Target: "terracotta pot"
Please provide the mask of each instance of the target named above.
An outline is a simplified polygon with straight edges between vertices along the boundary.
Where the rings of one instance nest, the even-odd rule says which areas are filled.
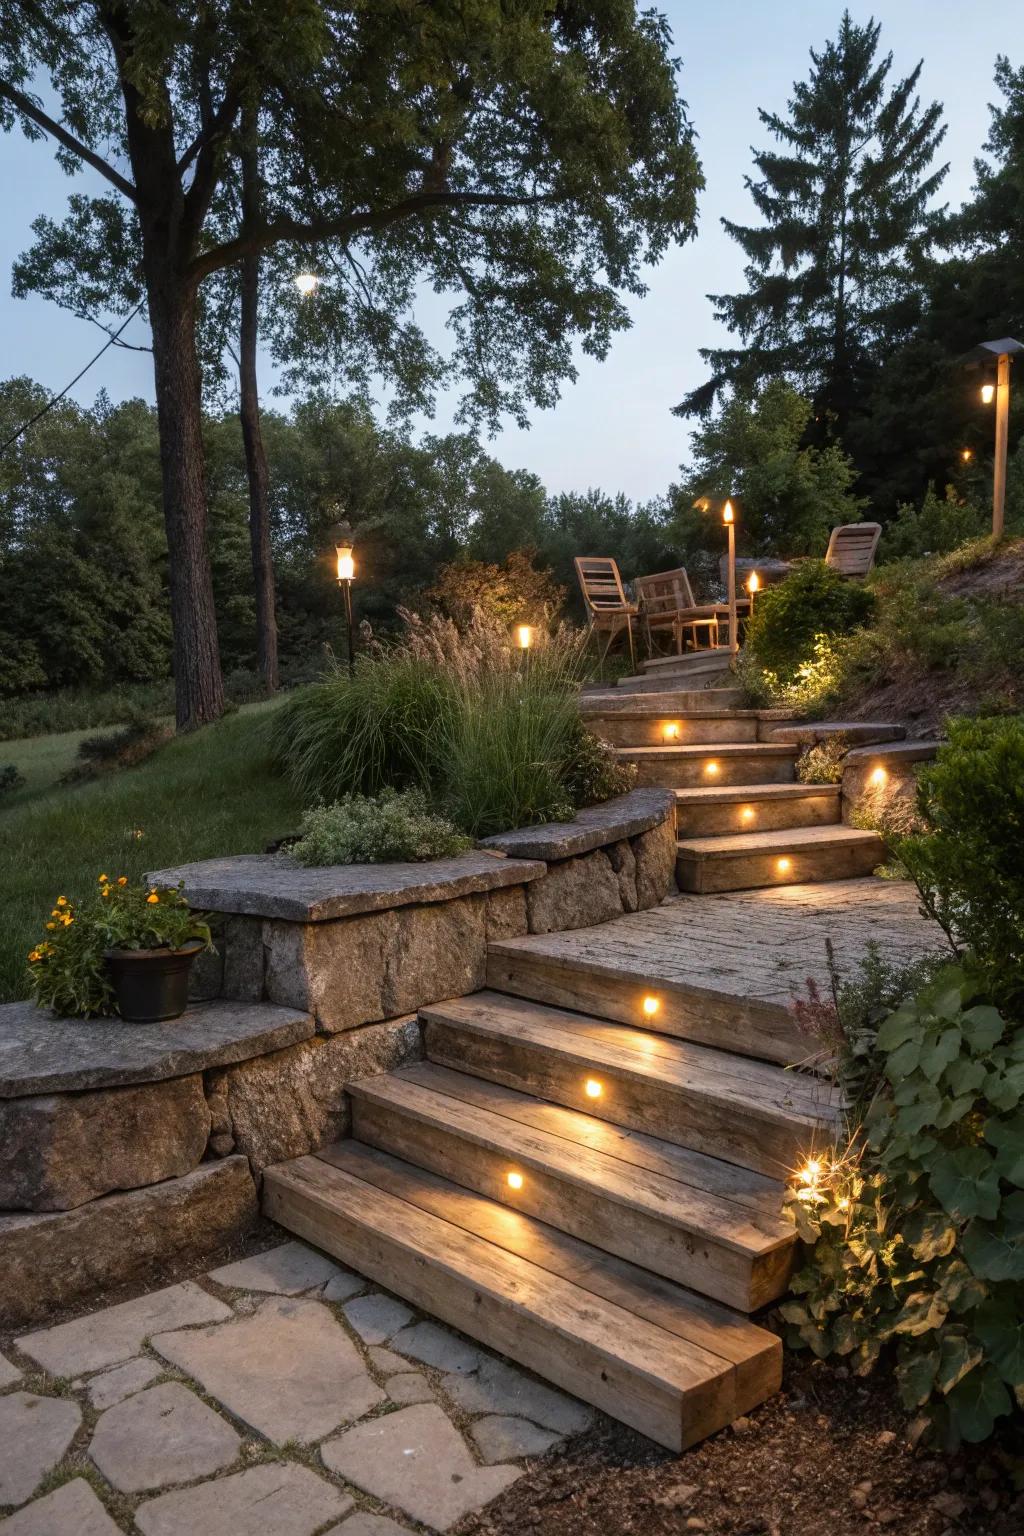
[[[205,946],[197,940],[179,949],[111,949],[106,952],[105,958],[114,988],[118,1012],[125,1022],[151,1023],[176,1019],[185,1012],[188,1002],[189,975],[195,958]]]

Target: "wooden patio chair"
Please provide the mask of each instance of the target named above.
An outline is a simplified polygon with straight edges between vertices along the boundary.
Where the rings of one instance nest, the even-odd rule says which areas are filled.
[[[699,649],[699,633],[705,631],[707,646],[718,646],[720,609],[715,604],[697,605],[685,567],[672,570],[636,578],[635,588],[649,651],[654,654],[656,649],[655,640],[664,634],[671,633],[676,653],[682,655],[684,634],[688,634],[694,649]]]
[[[575,557],[574,564],[588,618],[590,631],[607,637],[599,658],[603,662],[616,638],[624,632],[627,637],[630,657],[634,670],[636,663],[633,633],[633,622],[638,612],[637,605],[627,598],[616,561],[608,557]]]
[[[861,522],[836,527],[832,530],[825,558],[826,563],[845,577],[856,578],[865,577],[872,569],[882,529],[880,524],[871,522]]]

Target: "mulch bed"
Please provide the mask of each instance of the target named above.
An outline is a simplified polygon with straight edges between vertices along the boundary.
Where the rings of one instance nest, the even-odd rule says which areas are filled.
[[[461,1536],[681,1536],[690,1531],[716,1536],[844,1536],[887,1529],[897,1536],[1021,1536],[1024,1531],[1024,1437],[1011,1431],[986,1447],[967,1447],[955,1454],[909,1448],[904,1437],[905,1420],[886,1380],[857,1381],[840,1368],[799,1359],[789,1362],[783,1391],[748,1417],[677,1458],[611,1421],[571,1442],[562,1453],[537,1464],[499,1500],[458,1527]]]

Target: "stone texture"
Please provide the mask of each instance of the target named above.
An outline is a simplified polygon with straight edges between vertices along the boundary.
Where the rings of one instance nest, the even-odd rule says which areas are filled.
[[[636,868],[637,910],[645,910],[657,906],[676,889],[675,872],[677,852],[674,815],[672,820],[664,822],[636,838],[631,844]]]
[[[159,1331],[219,1321],[232,1316],[230,1309],[189,1280],[19,1338],[19,1347],[48,1372],[58,1377],[72,1377],[123,1362],[136,1355],[147,1337]]]
[[[144,1536],[280,1536],[312,1536],[327,1521],[351,1508],[353,1500],[308,1469],[289,1463],[276,1463],[252,1468],[196,1487],[168,1493],[143,1503],[135,1513],[135,1523]]]
[[[0,1398],[0,1505],[20,1505],[30,1498],[42,1479],[61,1460],[81,1424],[81,1411],[77,1404],[67,1399],[40,1396],[30,1392],[16,1391]]]
[[[247,1157],[252,1170],[257,1173],[270,1164],[306,1154],[344,1135],[349,1130],[350,1108],[344,1089],[351,1080],[392,1070],[422,1056],[421,1032],[416,1018],[405,1017],[327,1038],[319,1037],[209,1076],[206,1088],[222,1097],[234,1146]]]
[[[232,916],[225,919],[222,943],[223,955],[222,991],[225,997],[248,1002],[259,1002],[263,997],[265,960],[263,946],[262,920],[254,917]]]
[[[560,1442],[561,1437],[521,1418],[506,1416],[492,1416],[481,1419],[472,1426],[471,1433],[483,1460],[489,1464],[541,1455]]]
[[[488,942],[498,939],[522,936],[528,932],[526,890],[525,886],[515,886],[489,893],[486,908],[486,938]]]
[[[223,1286],[293,1296],[324,1285],[340,1274],[338,1267],[324,1255],[300,1242],[292,1241],[245,1259],[221,1267],[211,1272],[208,1278]]]
[[[480,988],[485,964],[487,895],[480,894],[322,923],[267,922],[264,926],[267,996],[275,1002],[311,1010],[321,1031],[333,1033],[411,1012],[426,1003]]]
[[[331,1529],[325,1536],[413,1536],[408,1528],[399,1524],[387,1517],[375,1515],[365,1511],[359,1511],[341,1524]]]
[[[21,1379],[22,1373],[20,1369],[0,1354],[0,1391],[5,1389]]]
[[[138,1357],[90,1379],[87,1389],[90,1402],[97,1411],[104,1411],[145,1388],[161,1373],[160,1364],[146,1357]]]
[[[188,1175],[140,1190],[107,1196],[65,1213],[0,1216],[0,1326],[22,1326],[41,1321],[59,1308],[79,1303],[119,1285],[149,1283],[169,1263],[200,1263],[209,1254],[248,1235],[258,1218],[255,1186],[244,1157],[233,1157],[221,1162],[204,1164]]]
[[[15,1099],[0,1099],[0,1208],[43,1211],[72,1209],[113,1190],[134,1189],[188,1173],[200,1163],[208,1141],[210,1121],[200,1074],[162,1082],[84,1092],[52,1094]]]
[[[478,1350],[436,1323],[421,1322],[395,1335],[391,1341],[393,1348],[403,1354],[446,1372],[467,1373],[477,1369],[483,1358]]]
[[[85,1479],[79,1477],[63,1485],[51,1493],[27,1505],[0,1524],[4,1536],[120,1536],[119,1528],[107,1513],[96,1494]]]
[[[254,1315],[206,1329],[192,1329],[153,1336],[152,1345],[162,1355],[198,1381],[208,1393],[254,1429],[280,1445],[292,1439],[310,1444],[369,1411],[385,1396],[371,1378],[359,1354],[328,1307],[317,1301],[276,1297],[265,1301]]]
[[[417,1372],[396,1374],[387,1381],[387,1394],[391,1401],[401,1406],[434,1401],[434,1393],[428,1381]]]
[[[389,1349],[380,1347],[371,1347],[368,1352],[371,1364],[384,1376],[408,1372],[410,1368],[409,1362]]]
[[[527,901],[530,933],[543,933],[603,924],[622,914],[623,906],[617,876],[606,853],[599,849],[579,857],[569,858],[549,866],[546,876],[527,888]]]
[[[809,722],[803,721],[780,726],[766,726],[761,733],[761,739],[774,742],[793,743],[806,746],[822,742],[836,735],[845,736],[851,744],[889,743],[902,740],[906,733],[905,727],[889,722],[855,721],[843,721]]]
[[[322,1293],[322,1299],[329,1302],[338,1303],[342,1302],[364,1289],[368,1283],[365,1278],[351,1271],[339,1268],[338,1272],[333,1279],[328,1282]]]
[[[852,825],[857,812],[868,812],[874,819],[889,811],[898,811],[902,805],[911,810],[916,802],[918,769],[936,756],[939,744],[932,742],[903,742],[876,748],[857,748],[847,753],[844,761],[841,785],[842,821],[847,825]],[[878,768],[885,770],[882,784],[874,783],[873,775]]]
[[[636,858],[629,840],[610,844],[606,850],[609,861],[618,881],[620,901],[624,912],[632,912],[637,910],[638,901],[636,879]]]
[[[421,862],[303,868],[287,855],[246,854],[213,859],[149,874],[147,878],[160,885],[183,882],[192,905],[213,911],[310,923],[415,904],[444,902],[466,895],[525,882],[544,874],[543,867],[528,860],[496,859],[487,852],[473,851],[448,859]]]
[[[400,1302],[377,1291],[350,1301],[342,1309],[349,1324],[367,1345],[381,1345],[409,1322],[413,1315],[412,1310]]]
[[[90,1446],[90,1457],[109,1482],[122,1493],[137,1493],[210,1476],[230,1465],[238,1456],[242,1441],[230,1425],[184,1385],[170,1381],[141,1392],[106,1411],[99,1419]]]
[[[581,809],[572,822],[521,828],[482,839],[480,846],[494,848],[512,856],[549,861],[559,861],[639,835],[661,823],[674,818],[675,800],[673,791],[657,788],[640,788],[596,806]]]
[[[0,1005],[0,1099],[164,1080],[247,1059],[311,1036],[314,1023],[304,1010],[219,1000],[191,1008],[181,1018],[151,1027],[125,1023],[118,1019],[60,1019],[26,1001]]]
[[[437,1405],[415,1405],[359,1425],[322,1447],[322,1457],[328,1468],[363,1490],[437,1531],[446,1531],[464,1516],[492,1500],[516,1479],[519,1470],[513,1467],[477,1468],[460,1434]]]
[[[514,1415],[527,1418],[539,1425],[562,1434],[578,1433],[593,1421],[593,1410],[586,1405],[530,1377],[497,1359],[488,1356],[483,1359],[478,1371],[468,1376],[454,1374],[446,1377],[442,1384],[445,1391],[462,1410],[470,1414]]]

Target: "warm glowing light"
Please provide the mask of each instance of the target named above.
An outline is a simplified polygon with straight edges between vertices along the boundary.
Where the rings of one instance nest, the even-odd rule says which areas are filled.
[[[704,769],[706,775],[713,776],[717,775],[719,771],[719,765],[717,761],[711,760],[706,763]]]
[[[756,813],[753,807],[747,806],[748,807],[743,807],[740,813],[741,819],[745,822],[750,822],[754,820]]]
[[[510,1171],[507,1175],[507,1183],[510,1188],[514,1190],[521,1190],[524,1182],[523,1175],[517,1171]]]
[[[760,581],[757,571],[752,571],[749,576],[746,584],[747,590],[751,595],[755,594],[760,588]]]
[[[960,456],[963,463],[969,463],[973,458],[973,451],[967,447],[961,450]]]
[[[816,1183],[822,1172],[822,1165],[820,1161],[816,1159],[809,1159],[804,1168],[799,1172],[798,1177],[801,1183],[809,1186]]]
[[[525,651],[529,649],[532,644],[533,632],[531,626],[523,624],[516,627],[516,643],[519,649]]]
[[[660,1008],[660,999],[652,995],[648,995],[644,997],[642,1006],[644,1014],[650,1018],[657,1014]]]
[[[348,545],[338,545],[336,549],[337,559],[337,578],[338,582],[353,581],[355,574],[355,565],[352,547]]]
[[[723,524],[728,525],[734,523],[734,511],[731,500],[726,500],[723,508],[722,515]]]
[[[788,873],[792,867],[792,862],[790,858],[786,857],[778,858],[777,865],[777,869],[778,873],[783,874]]]
[[[316,291],[320,281],[318,276],[311,272],[304,272],[296,275],[294,279],[296,288],[303,297],[307,297]]]
[[[681,732],[681,728],[678,722],[668,722],[663,725],[662,730],[663,740],[666,742],[673,742],[678,740]]]
[[[881,786],[886,782],[888,775],[887,771],[883,766],[878,766],[870,773],[870,783],[876,786]]]
[[[981,388],[980,392],[982,403],[987,405],[992,403],[995,395],[995,386],[991,383],[986,383]]]
[[[603,1091],[603,1086],[600,1081],[590,1078],[585,1081],[584,1087],[584,1091],[587,1097],[594,1099],[601,1098]]]

